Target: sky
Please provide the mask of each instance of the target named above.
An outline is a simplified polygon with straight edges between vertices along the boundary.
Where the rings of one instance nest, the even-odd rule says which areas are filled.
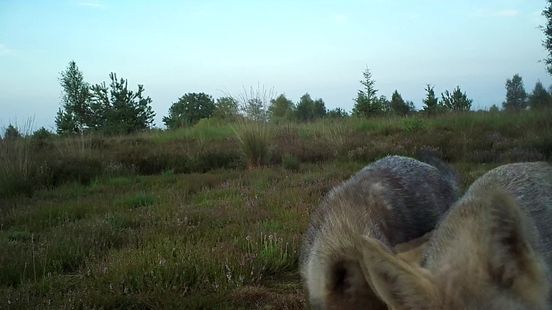
[[[526,90],[531,91],[538,79],[548,87],[552,82],[542,61],[547,55],[542,43],[544,37],[539,27],[546,22],[541,13],[547,2],[543,0],[357,0],[352,1],[230,0],[146,1],[128,0],[36,0],[32,1],[0,0],[0,129],[11,123],[23,126],[32,120],[32,128],[55,129],[54,119],[61,102],[60,74],[73,59],[90,84],[108,81],[110,71],[126,79],[133,90],[142,83],[156,113],[156,127],[163,127],[162,118],[177,99],[188,92],[205,92],[216,98],[229,95],[239,97],[250,87],[264,89],[273,94],[283,93],[295,102],[307,91],[313,98],[322,98],[328,108],[352,109],[364,69],[370,68],[380,95],[390,96],[396,88],[406,100],[412,100],[417,108],[421,108],[426,84],[434,85],[438,94],[459,85],[474,101],[472,107],[478,109],[501,104],[505,96],[504,82],[518,72],[523,77]]]

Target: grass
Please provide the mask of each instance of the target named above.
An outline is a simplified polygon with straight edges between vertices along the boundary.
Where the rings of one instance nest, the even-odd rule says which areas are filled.
[[[7,205],[0,216],[0,245],[4,250],[0,255],[0,302],[8,300],[19,307],[39,307],[49,304],[49,308],[70,307],[173,307],[224,307],[229,297],[238,308],[246,290],[256,290],[259,298],[281,302],[288,295],[297,296],[297,275],[294,276],[294,285],[273,295],[269,286],[282,274],[296,273],[300,234],[307,222],[308,209],[318,202],[320,194],[338,182],[354,169],[349,165],[335,163],[323,166],[313,165],[303,168],[312,172],[305,174],[292,174],[278,167],[247,171],[224,170],[203,174],[139,177],[132,179],[111,178],[99,179],[88,185],[74,183],[71,187],[80,194],[66,197],[62,205],[54,202],[65,197],[67,186],[36,192],[33,198],[19,198],[25,206]],[[298,196],[298,187],[305,194]],[[70,299],[71,294],[80,298]]]
[[[237,127],[233,129],[239,142],[240,148],[244,156],[245,156],[248,168],[252,169],[258,167],[260,167],[268,163],[270,154],[270,133],[267,124],[263,124],[254,122],[241,122]]]
[[[84,143],[54,139],[41,143],[41,152],[28,152],[28,164],[45,163],[50,178],[58,178],[55,184],[43,183],[23,195],[0,196],[0,284],[0,309],[121,308],[139,309],[176,308],[250,308],[299,309],[306,306],[297,269],[300,242],[311,212],[330,189],[372,160],[387,154],[413,155],[421,147],[430,147],[452,163],[462,176],[463,188],[487,171],[505,162],[536,159],[552,159],[552,118],[547,113],[501,114],[470,114],[426,119],[418,117],[392,119],[324,121],[307,124],[264,125],[261,139],[271,155],[259,162],[253,155],[255,169],[244,169],[251,164],[234,132],[228,125],[215,123],[205,132],[195,127],[174,132],[143,134],[129,137],[89,138]],[[55,156],[60,166],[53,166]]]

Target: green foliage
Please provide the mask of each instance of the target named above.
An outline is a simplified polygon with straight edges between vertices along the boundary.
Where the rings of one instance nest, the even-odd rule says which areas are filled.
[[[53,133],[43,127],[42,127],[32,133],[32,138],[38,140],[45,140],[50,138],[53,137]]]
[[[245,157],[247,162],[247,165],[250,169],[260,167],[268,163],[270,152],[269,147],[270,143],[268,127],[264,123],[254,122],[244,122],[235,130],[236,136],[239,142],[241,150]]]
[[[193,127],[173,131],[137,133],[127,136],[84,138],[88,141],[82,161],[72,160],[81,150],[72,151],[64,145],[77,146],[80,137],[61,137],[50,140],[56,147],[39,153],[27,152],[34,167],[59,161],[59,166],[72,166],[72,172],[95,161],[104,170],[111,169],[113,175],[96,175],[88,186],[74,182],[34,193],[32,197],[0,197],[0,294],[8,308],[23,309],[110,309],[131,308],[186,309],[251,308],[300,309],[305,308],[297,266],[302,233],[307,229],[310,211],[330,189],[343,181],[368,162],[389,154],[413,155],[419,149],[428,147],[438,152],[461,172],[465,186],[488,170],[502,163],[552,159],[552,109],[516,113],[449,113],[430,118],[415,116],[406,118],[392,117],[324,119],[307,123],[252,123],[252,132],[265,131],[267,149],[279,152],[260,169],[246,170],[244,166],[216,166],[231,159],[223,157],[241,146],[237,138],[223,134],[228,130],[228,123],[205,119]],[[139,176],[115,168],[130,156],[145,155],[142,169],[164,162],[154,171],[158,175]],[[26,155],[23,151],[9,158],[0,157],[0,171]],[[210,172],[189,174],[180,164]],[[12,141],[23,142],[31,139],[23,138]]]
[[[375,82],[372,77],[370,70],[367,67],[363,74],[364,79],[359,82],[363,85],[363,89],[359,90],[357,94],[357,98],[355,100],[355,104],[353,108],[352,115],[359,117],[368,117],[373,116],[380,115],[385,112],[386,108],[386,99],[385,102],[381,96],[378,101],[378,99],[376,95],[377,91],[375,88]]]
[[[313,106],[313,114],[315,119],[325,117],[327,113],[327,109],[326,109],[324,101],[320,98],[316,100],[315,99]]]
[[[285,154],[282,158],[282,165],[285,169],[295,171],[299,170],[300,166],[300,160],[294,156],[290,154]]]
[[[549,73],[552,74],[552,0],[547,0],[547,7],[543,10],[542,14],[546,19],[546,25],[542,29],[544,33],[545,37],[544,41],[542,42],[544,46],[548,53],[548,55],[545,59],[546,66]]]
[[[502,103],[504,110],[509,111],[518,112],[525,109],[527,106],[527,94],[524,88],[522,78],[519,74],[515,74],[512,79],[507,79],[505,86],[506,86],[506,101]]]
[[[490,107],[489,112],[493,113],[497,113],[501,111],[500,110],[496,104],[494,104]]]
[[[405,102],[402,97],[398,92],[396,89],[395,91],[392,95],[392,96],[389,107],[390,107],[390,112],[393,114],[401,116],[405,116],[411,114],[415,112],[415,110],[414,106],[412,102]]]
[[[268,109],[268,113],[270,121],[276,122],[284,120],[290,120],[294,118],[295,108],[295,104],[290,100],[286,98],[284,94],[280,94],[276,99],[271,100],[271,103]]]
[[[11,140],[21,138],[22,136],[20,132],[17,127],[16,127],[11,124],[9,124],[8,127],[5,128],[4,134],[3,136],[5,140]]]
[[[63,93],[62,100],[62,106],[58,111],[55,121],[58,134],[62,134],[83,133],[89,124],[92,113],[90,106],[90,102],[91,96],[89,84],[84,81],[83,75],[74,61],[70,61],[66,70],[61,73],[60,81]]]
[[[326,109],[325,104],[322,99],[313,100],[309,94],[305,93],[300,99],[297,105],[296,110],[296,116],[298,120],[303,121],[312,121],[324,117],[327,113]]]
[[[134,92],[128,89],[128,81],[122,78],[119,81],[115,73],[110,73],[111,84],[108,87],[105,82],[91,86],[92,100],[90,107],[92,112],[89,125],[94,130],[109,134],[126,134],[147,129],[151,127],[155,114],[152,109],[151,104],[151,98],[143,96],[144,89],[143,85],[138,84],[138,90]]]
[[[434,87],[428,84],[427,85],[425,89],[426,93],[426,97],[422,100],[424,105],[422,111],[424,113],[427,115],[431,116],[444,112],[445,108],[440,104],[438,99],[435,94]]]
[[[168,129],[174,129],[182,127],[192,126],[202,119],[211,117],[214,114],[216,107],[212,97],[204,93],[188,93],[179,98],[179,100],[175,103],[173,103],[169,110],[169,114],[167,117],[163,117],[163,121]],[[228,107],[233,103],[228,100],[224,99],[222,103]],[[230,112],[231,111],[226,111],[223,113]]]
[[[338,108],[333,109],[328,111],[327,115],[325,115],[329,118],[338,119],[342,118],[346,118],[350,115],[343,109],[338,107]]]
[[[239,107],[238,102],[235,98],[231,97],[221,97],[216,100],[215,107],[213,114],[213,117],[220,119],[229,121],[237,119],[239,115]]]
[[[540,109],[552,107],[552,97],[544,87],[540,81],[538,81],[535,86],[532,92],[529,96],[528,104],[531,109]]]
[[[264,100],[260,98],[249,98],[245,103],[243,109],[247,117],[251,120],[257,122],[265,122],[267,119],[267,111]]]
[[[413,117],[414,118],[406,118],[403,122],[404,130],[407,132],[411,133],[415,133],[425,128],[426,124],[422,119]]]
[[[119,204],[131,209],[135,209],[135,208],[151,206],[151,205],[155,204],[156,200],[156,199],[153,195],[142,192],[141,192],[126,198],[119,201]]]
[[[263,85],[262,88],[259,84],[256,88],[251,87],[247,91],[244,87],[244,92],[241,94],[240,99],[241,110],[243,111],[247,119],[256,122],[266,122],[269,116],[268,113],[268,107],[274,96],[273,90],[265,89]]]
[[[469,111],[471,108],[472,100],[468,98],[465,92],[462,92],[459,86],[454,89],[452,95],[447,89],[442,95],[441,104],[446,110],[456,112],[462,112]]]

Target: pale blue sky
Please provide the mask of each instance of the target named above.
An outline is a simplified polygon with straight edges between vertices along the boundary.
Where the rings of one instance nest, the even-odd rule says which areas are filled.
[[[546,22],[540,13],[546,4],[545,0],[446,0],[280,1],[244,0],[158,1],[73,0],[39,1],[0,0],[0,128],[10,123],[23,124],[30,117],[34,117],[34,127],[44,126],[53,129],[55,114],[60,104],[59,73],[74,59],[89,83],[97,83],[107,80],[111,71],[127,79],[134,90],[140,82],[153,101],[157,126],[162,126],[161,117],[166,115],[171,103],[186,92],[205,92],[217,97],[228,95],[239,96],[245,87],[260,85],[286,95],[295,101],[306,91],[316,98],[323,98],[328,108],[341,107],[351,111],[364,67],[370,67],[380,93],[389,97],[395,89],[420,108],[426,83],[434,84],[438,93],[459,85],[473,98],[475,109],[503,102],[505,80],[515,73],[521,74],[529,92],[538,79],[550,86],[552,81],[539,61],[547,55],[541,44],[543,36],[538,27]]]

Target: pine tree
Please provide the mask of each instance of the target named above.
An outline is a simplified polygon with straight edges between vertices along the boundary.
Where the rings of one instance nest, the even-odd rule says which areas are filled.
[[[426,93],[426,96],[423,101],[424,106],[423,107],[422,112],[428,115],[435,115],[442,112],[443,110],[442,106],[439,103],[439,101],[435,94],[434,89],[435,88],[428,84],[427,85],[425,89]]]
[[[470,111],[473,100],[468,98],[465,92],[462,92],[458,85],[451,94],[447,89],[442,95],[442,99],[440,104],[448,111],[461,112]]]
[[[414,107],[412,102],[406,102],[398,92],[399,91],[395,90],[391,97],[390,106],[391,113],[396,114],[394,115],[404,116],[408,115],[414,112]]]
[[[552,97],[546,90],[540,81],[538,81],[535,86],[530,96],[529,97],[528,103],[530,108],[533,109],[540,109],[547,108],[552,106]]]
[[[138,84],[138,91],[132,91],[128,89],[128,81],[122,78],[118,80],[115,73],[110,74],[111,83],[108,87],[105,82],[91,87],[92,93],[92,102],[90,107],[93,112],[89,126],[105,133],[114,134],[125,134],[150,128],[153,122],[155,114],[151,107],[151,98],[143,96],[144,89],[143,85]]]
[[[91,97],[88,83],[84,81],[83,74],[78,68],[75,62],[71,61],[65,71],[61,72],[60,77],[60,82],[63,91],[62,102],[62,106],[58,111],[55,121],[58,134],[83,133],[86,129],[92,113],[90,109],[90,99]]]
[[[515,74],[512,79],[508,79],[505,84],[506,88],[506,100],[503,104],[503,108],[507,111],[515,111],[515,112],[523,110],[527,107],[527,94],[524,88],[523,81],[519,74]]]
[[[383,102],[376,97],[377,89],[375,89],[375,82],[372,77],[370,70],[367,67],[363,74],[364,79],[360,81],[360,82],[364,89],[359,90],[357,94],[357,98],[355,100],[355,105],[352,114],[359,117],[368,117],[381,114],[383,113],[385,107]]]

